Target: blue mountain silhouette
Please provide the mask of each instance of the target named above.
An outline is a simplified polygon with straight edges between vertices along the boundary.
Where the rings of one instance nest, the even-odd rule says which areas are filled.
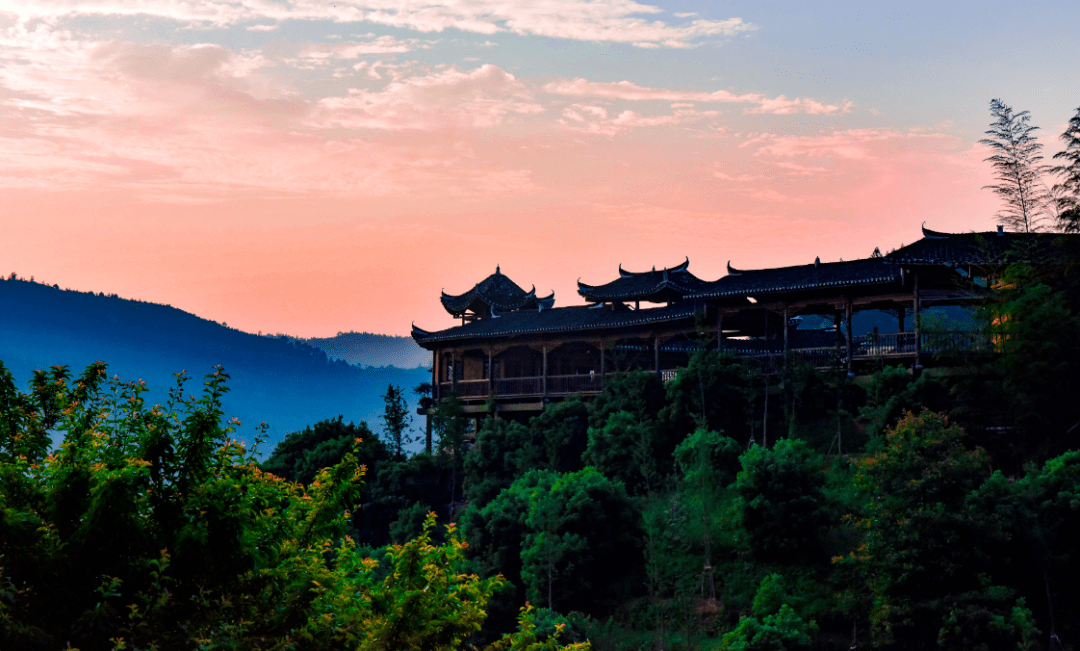
[[[360,367],[326,357],[326,352],[293,337],[249,334],[166,305],[69,290],[25,280],[0,278],[0,359],[24,388],[34,370],[66,363],[76,374],[93,361],[106,361],[109,375],[117,375],[124,380],[145,380],[149,389],[147,403],[164,403],[178,371],[186,371],[191,378],[186,393],[198,394],[204,378],[219,363],[231,377],[225,407],[227,416],[241,419],[236,437],[251,440],[260,421],[269,424],[269,444],[261,450],[267,454],[284,435],[324,419],[342,415],[346,421],[367,421],[375,432],[381,430],[382,396],[389,384],[401,385],[411,399],[413,387],[430,379],[427,369],[386,366]],[[378,352],[369,359],[391,359]],[[364,357],[354,344],[351,355]],[[406,351],[405,342],[396,342]]]

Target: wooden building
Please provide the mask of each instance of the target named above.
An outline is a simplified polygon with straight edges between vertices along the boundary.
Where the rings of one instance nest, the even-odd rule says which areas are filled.
[[[985,300],[988,286],[1008,261],[1040,262],[1050,256],[1056,235],[995,232],[953,234],[924,230],[921,240],[885,255],[844,262],[815,263],[772,269],[744,270],[728,266],[728,274],[715,281],[704,281],[689,272],[689,260],[673,267],[643,272],[618,271],[618,278],[599,286],[579,282],[578,292],[589,304],[555,308],[553,295],[538,299],[534,288],[527,292],[498,270],[462,295],[442,295],[442,304],[462,324],[434,332],[412,327],[416,343],[432,352],[433,401],[454,393],[464,401],[466,411],[479,414],[491,408],[507,412],[536,412],[551,400],[599,393],[610,374],[629,369],[651,370],[670,380],[695,349],[703,345],[757,358],[764,372],[774,372],[795,355],[822,368],[833,368],[853,374],[891,360],[919,369],[946,350],[986,350],[984,336],[977,332],[920,332],[920,310],[933,305],[973,305]],[[854,313],[864,310],[884,310],[896,315],[896,332],[855,337],[851,326]],[[830,318],[833,327],[804,329],[797,325],[804,314]]]

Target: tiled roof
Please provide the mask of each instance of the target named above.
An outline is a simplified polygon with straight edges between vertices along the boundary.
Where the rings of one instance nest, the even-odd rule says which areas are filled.
[[[737,270],[728,265],[728,275],[712,283],[707,283],[703,289],[688,296],[696,299],[767,295],[826,288],[881,285],[901,282],[901,268],[895,262],[881,258],[870,258],[845,262],[821,263],[771,269],[749,270]]]
[[[578,293],[589,301],[599,302],[618,301],[624,302],[631,301],[672,302],[680,299],[686,295],[700,290],[709,283],[696,277],[687,270],[689,262],[688,258],[685,262],[675,267],[643,272],[631,272],[619,267],[620,277],[606,284],[595,286],[578,281]]]
[[[554,294],[544,297],[536,297],[535,286],[527,292],[502,273],[498,266],[496,272],[483,280],[468,291],[459,295],[449,295],[443,292],[441,296],[441,301],[445,309],[455,316],[459,316],[467,311],[471,311],[483,317],[499,312],[508,312],[521,309],[534,309],[541,305],[550,309],[554,303]]]
[[[549,333],[562,333],[629,328],[692,319],[699,306],[691,302],[684,302],[677,305],[642,310],[613,309],[609,306],[572,306],[559,308],[515,311],[502,314],[497,317],[473,321],[459,326],[436,332],[428,332],[413,325],[412,337],[421,345],[437,342],[504,337]]]
[[[976,232],[956,234],[936,232],[928,229],[923,226],[923,239],[889,253],[886,258],[903,264],[959,266],[964,265],[994,265],[1015,262],[1043,262],[1055,255],[1054,245],[1061,237],[1078,237],[1074,235],[1065,236],[1056,233]]]

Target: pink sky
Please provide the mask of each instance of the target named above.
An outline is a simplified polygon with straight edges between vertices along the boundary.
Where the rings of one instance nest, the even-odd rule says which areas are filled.
[[[783,16],[736,18],[615,2],[557,2],[552,15],[499,9],[484,3],[429,3],[427,14],[410,3],[342,3],[340,15],[323,15],[319,4],[284,3],[272,11],[257,3],[147,3],[137,13],[106,2],[80,5],[78,11],[44,2],[0,17],[0,270],[67,287],[165,303],[246,330],[319,337],[350,330],[406,335],[412,322],[431,330],[453,324],[437,302],[440,289],[459,294],[500,266],[519,285],[555,292],[557,305],[578,303],[575,280],[599,284],[616,277],[619,263],[632,270],[678,264],[688,255],[692,272],[710,281],[723,275],[727,261],[743,269],[862,257],[916,240],[921,223],[938,230],[991,230],[997,200],[981,187],[992,180],[978,139],[989,120],[986,106],[996,90],[988,83],[931,101],[896,102],[919,77],[883,85],[856,55],[831,60],[841,84],[809,68],[790,80],[769,59],[748,70],[746,60],[781,48]],[[1015,86],[1017,108],[1039,107],[1048,153],[1080,96]],[[884,59],[880,71],[910,70],[910,58]],[[716,70],[726,56],[739,70],[725,77]],[[774,56],[801,60],[791,48]],[[306,26],[304,33],[286,33],[290,24]],[[949,76],[928,78],[945,89]]]

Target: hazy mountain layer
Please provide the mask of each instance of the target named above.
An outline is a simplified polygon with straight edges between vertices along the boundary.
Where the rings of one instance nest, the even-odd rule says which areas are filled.
[[[77,372],[97,359],[109,364],[109,373],[125,379],[144,379],[149,387],[148,402],[164,402],[169,388],[176,382],[172,374],[185,370],[193,378],[185,392],[198,393],[204,376],[220,363],[231,376],[230,391],[225,401],[228,416],[236,416],[244,423],[236,436],[250,440],[255,426],[264,420],[269,426],[271,446],[287,433],[324,419],[343,415],[346,422],[365,420],[378,432],[383,405],[381,397],[390,383],[404,387],[412,399],[412,387],[431,378],[425,369],[386,367],[360,368],[341,361],[330,360],[323,351],[291,338],[253,335],[196,316],[170,306],[68,290],[27,281],[0,279],[0,359],[23,387],[34,370],[65,363]],[[393,359],[380,351],[369,359]]]
[[[431,353],[419,347],[411,337],[405,337],[359,332],[339,332],[335,337],[313,338],[300,340],[325,352],[329,358],[342,361],[359,366],[392,366],[402,368],[429,368],[431,363]]]

